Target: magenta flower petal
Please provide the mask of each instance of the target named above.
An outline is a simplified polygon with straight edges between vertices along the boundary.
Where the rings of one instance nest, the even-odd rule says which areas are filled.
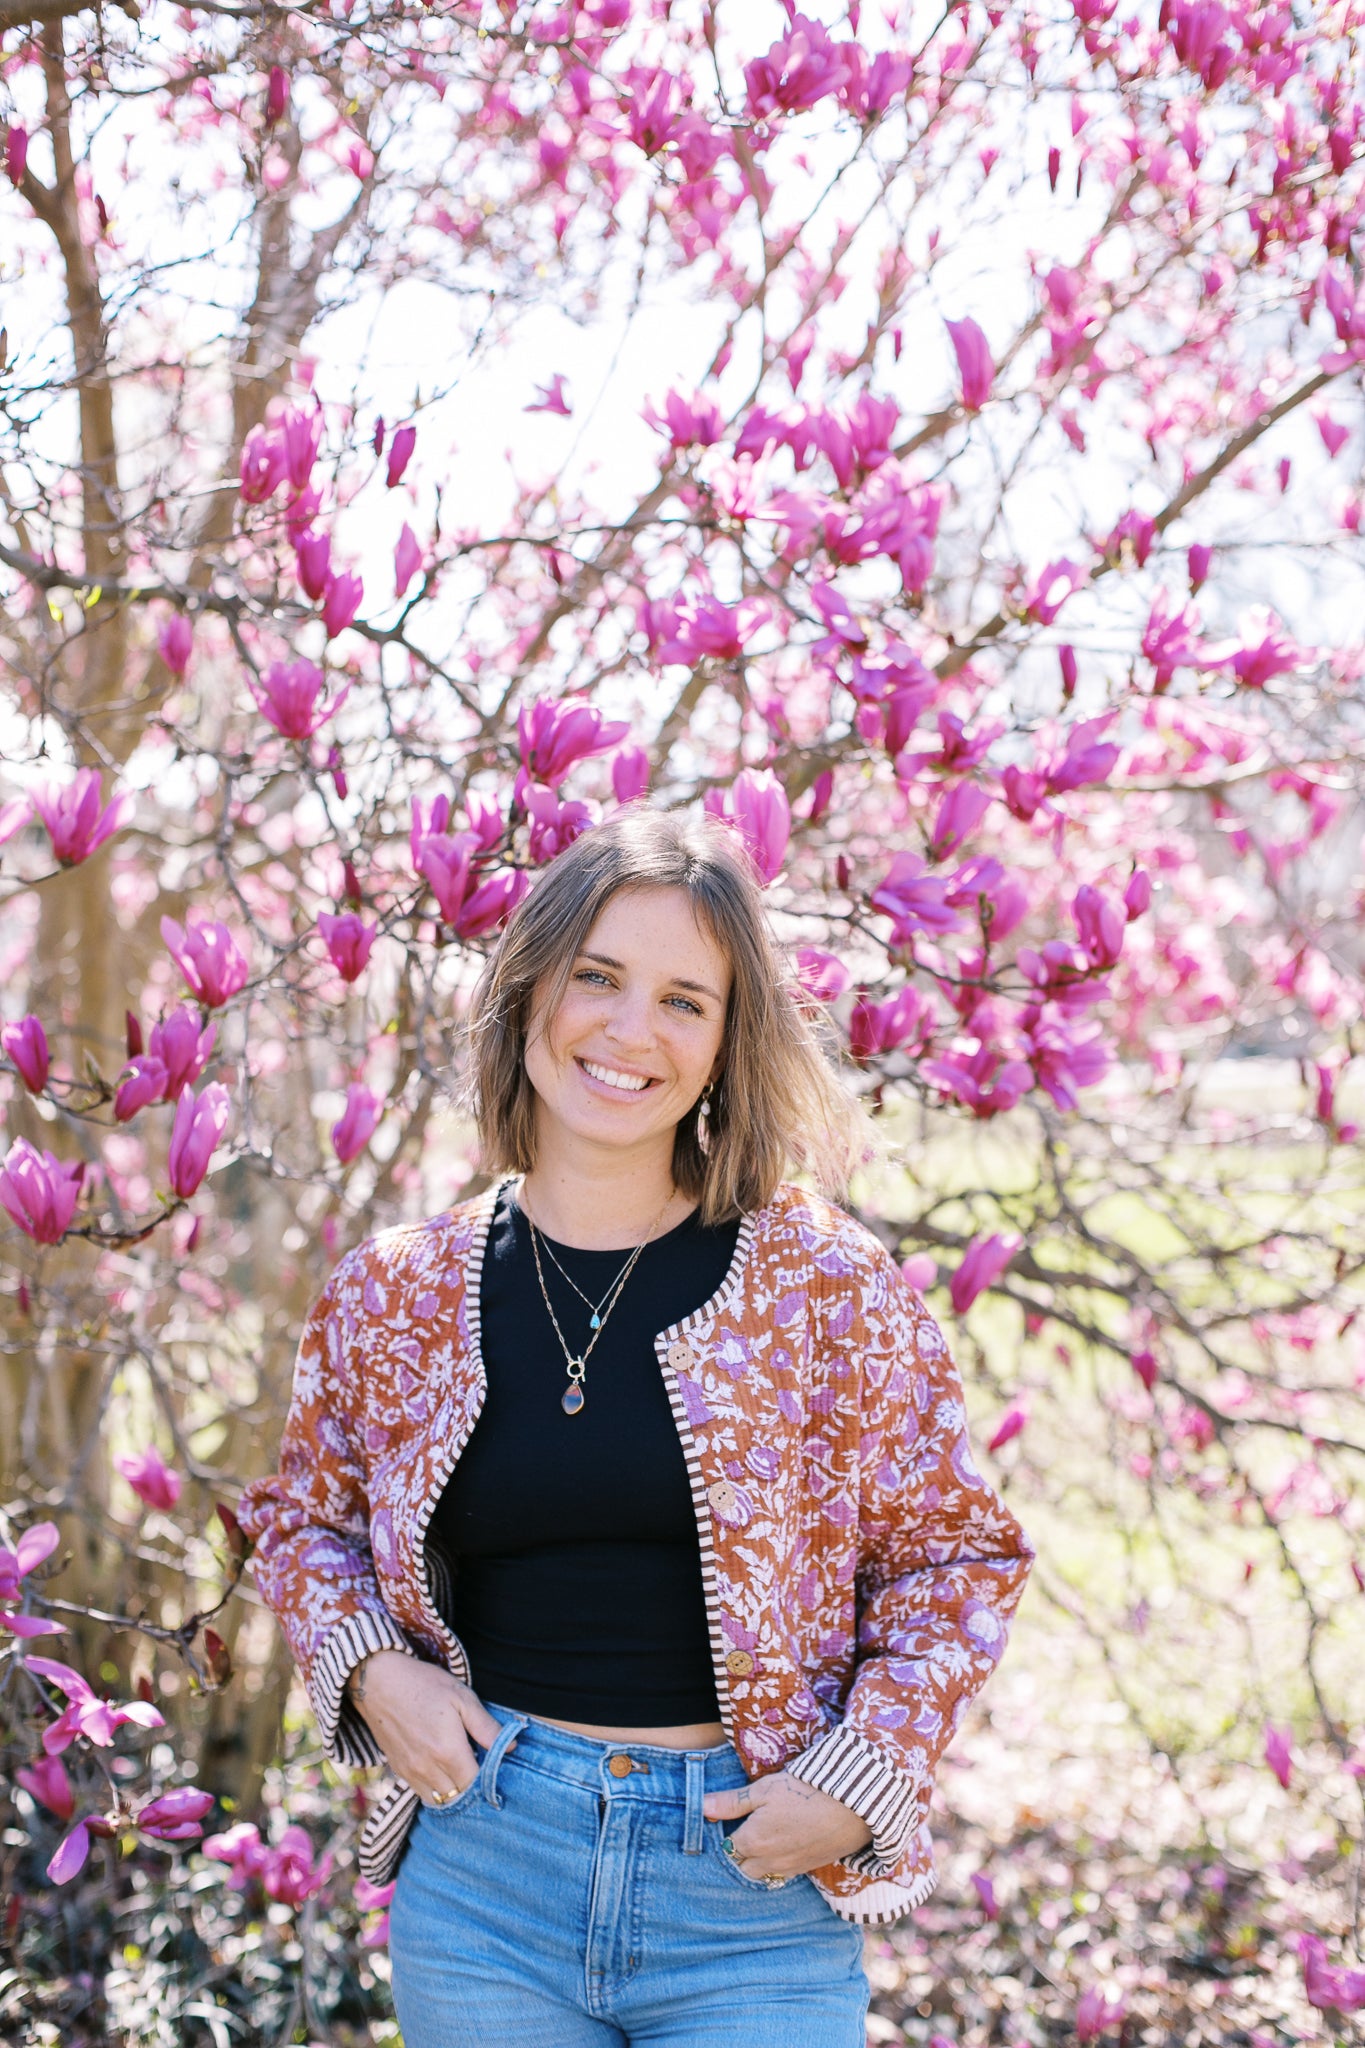
[[[84,1866],[89,1855],[90,1837],[85,1822],[79,1822],[62,1840],[47,1867],[47,1876],[55,1884],[64,1884],[76,1876]]]

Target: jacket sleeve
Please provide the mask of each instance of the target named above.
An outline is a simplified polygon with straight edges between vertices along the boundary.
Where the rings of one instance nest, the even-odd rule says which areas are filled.
[[[298,1348],[291,1400],[280,1446],[278,1472],[248,1484],[239,1507],[243,1530],[254,1542],[253,1567],[257,1589],[278,1620],[302,1674],[326,1752],[339,1762],[355,1766],[382,1765],[385,1760],[368,1727],[343,1690],[350,1671],[370,1653],[388,1648],[413,1654],[413,1647],[386,1610],[376,1577],[370,1545],[367,1482],[355,1380],[348,1364],[344,1314],[338,1299],[349,1261],[344,1261],[309,1314]]]
[[[939,1327],[878,1244],[848,1333],[835,1348],[857,1361],[861,1375],[861,1435],[858,1447],[857,1639],[854,1672],[841,1722],[788,1767],[789,1773],[837,1797],[868,1823],[873,1841],[845,1863],[866,1875],[892,1876],[902,1864],[927,1816],[935,1769],[968,1705],[997,1664],[1031,1564],[1033,1551],[1018,1522],[977,1470],[968,1444],[962,1386]]]

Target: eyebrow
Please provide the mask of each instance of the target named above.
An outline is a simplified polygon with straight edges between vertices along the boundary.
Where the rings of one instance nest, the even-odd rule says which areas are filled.
[[[675,987],[708,995],[719,1004],[721,998],[718,992],[706,984],[679,976],[669,977]],[[625,971],[623,963],[613,958],[583,949],[577,957],[593,961],[617,971]]]

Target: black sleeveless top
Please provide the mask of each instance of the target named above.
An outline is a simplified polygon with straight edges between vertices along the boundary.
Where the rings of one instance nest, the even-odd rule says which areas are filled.
[[[432,1516],[427,1542],[441,1547],[451,1568],[450,1624],[467,1649],[474,1689],[496,1704],[567,1720],[622,1726],[655,1727],[719,1719],[702,1586],[698,1532],[684,1460],[653,1338],[706,1302],[720,1287],[735,1253],[739,1220],[706,1230],[693,1215],[645,1248],[587,1360],[582,1411],[565,1414],[566,1365],[538,1284],[527,1220],[506,1189],[496,1204],[482,1270],[480,1308],[487,1397],[473,1432]],[[627,1250],[588,1251],[549,1241],[555,1256],[593,1303],[600,1301],[627,1257]],[[541,1269],[566,1341],[577,1356],[589,1342],[591,1312],[547,1254],[542,1234]]]

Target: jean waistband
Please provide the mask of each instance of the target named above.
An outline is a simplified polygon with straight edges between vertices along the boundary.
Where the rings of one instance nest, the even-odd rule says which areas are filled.
[[[700,1848],[700,1800],[704,1793],[735,1789],[747,1781],[747,1774],[731,1743],[690,1751],[637,1742],[612,1741],[581,1735],[554,1727],[487,1700],[486,1709],[502,1725],[503,1734],[493,1747],[504,1756],[514,1740],[516,1749],[507,1759],[607,1798],[667,1803],[684,1807],[693,1825],[686,1830]]]

